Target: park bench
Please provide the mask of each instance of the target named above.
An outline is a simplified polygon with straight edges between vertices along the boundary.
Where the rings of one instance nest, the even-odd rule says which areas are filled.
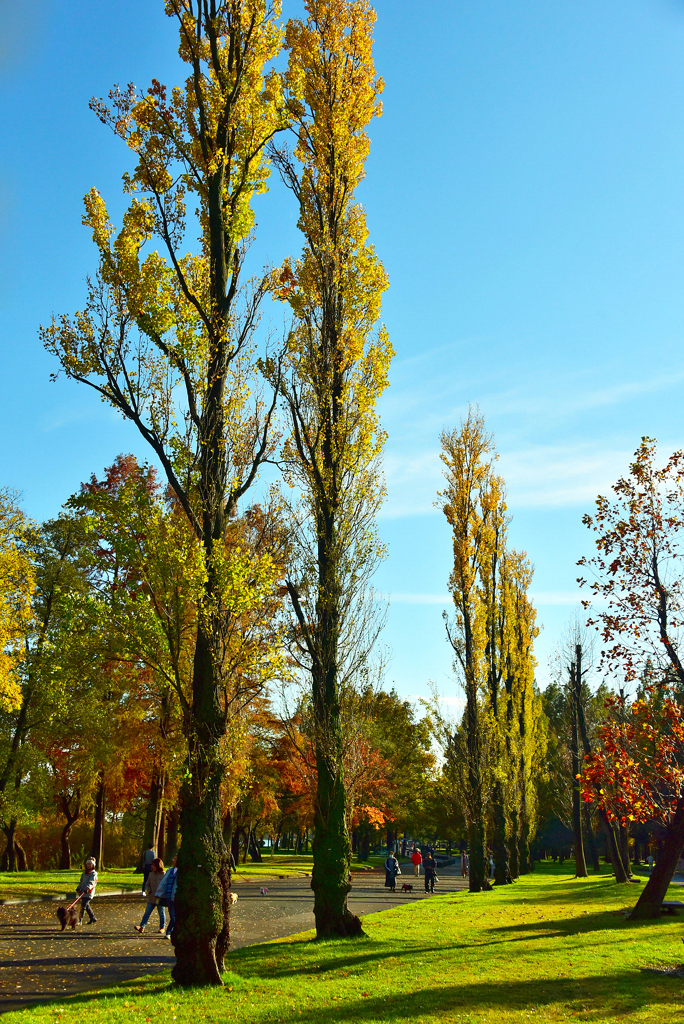
[[[661,913],[666,913],[672,915],[678,911],[684,909],[684,902],[676,900],[663,901],[661,908]]]

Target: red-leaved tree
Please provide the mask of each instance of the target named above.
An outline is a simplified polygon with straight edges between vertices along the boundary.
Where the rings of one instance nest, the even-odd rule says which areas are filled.
[[[684,619],[684,574],[681,568],[684,537],[684,452],[675,452],[661,469],[656,466],[656,441],[644,436],[627,474],[613,486],[614,498],[597,497],[595,516],[584,516],[585,525],[595,533],[597,555],[579,562],[596,577],[590,586],[594,597],[583,604],[593,612],[589,622],[601,631],[604,647],[601,666],[629,683],[638,680],[648,665],[654,683],[649,683],[630,707],[623,696],[612,701],[600,748],[589,760],[582,780],[585,799],[597,799],[609,814],[623,821],[656,818],[666,826],[666,836],[658,862],[631,916],[638,919],[657,916],[684,844],[684,750],[681,715],[684,669],[680,657]],[[583,577],[579,585],[589,585]]]

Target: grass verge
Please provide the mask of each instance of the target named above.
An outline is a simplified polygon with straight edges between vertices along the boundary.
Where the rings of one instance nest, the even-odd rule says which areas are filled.
[[[78,882],[82,868],[34,872],[0,873],[0,899],[26,899],[57,895],[61,896],[74,890]],[[311,855],[277,854],[273,857],[266,855],[261,863],[238,864],[236,883],[254,881],[281,876],[293,877],[310,874],[313,867],[313,859]],[[142,883],[142,875],[135,873],[134,868],[107,869],[99,873],[98,887],[100,891],[114,890],[139,891]],[[364,872],[378,870],[384,859],[378,854],[363,863],[353,862],[352,867],[353,872]]]
[[[39,898],[45,896],[60,896],[75,890],[81,875],[82,867],[71,870],[59,870],[34,872],[0,873],[0,899],[22,899]],[[132,868],[104,870],[98,874],[98,887],[99,891],[113,890],[140,891],[142,884],[142,874],[136,874]]]
[[[674,917],[636,925],[627,923],[623,910],[634,903],[640,889],[630,883],[618,887],[608,875],[578,881],[555,868],[541,870],[502,890],[476,895],[465,893],[441,896],[364,917],[367,938],[346,942],[313,942],[309,933],[232,952],[224,990],[177,990],[166,974],[4,1015],[4,1024],[38,1024],[63,1019],[75,1024],[165,1020],[186,1024],[212,1023],[259,1024],[296,1020],[306,1024],[341,1024],[410,1021],[414,1024],[520,1024],[531,1021],[586,1021],[595,1024],[668,1024],[682,1019],[684,1003],[684,979],[663,972],[684,962],[683,921]]]

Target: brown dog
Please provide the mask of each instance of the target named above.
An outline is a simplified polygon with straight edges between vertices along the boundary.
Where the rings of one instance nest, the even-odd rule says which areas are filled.
[[[80,925],[80,918],[78,910],[75,906],[67,909],[63,907],[57,908],[56,915],[61,923],[61,931],[64,931],[66,927],[70,925],[73,931],[79,923]]]
[[[413,885],[409,883],[403,883],[401,888],[401,892],[412,892],[413,890]]]

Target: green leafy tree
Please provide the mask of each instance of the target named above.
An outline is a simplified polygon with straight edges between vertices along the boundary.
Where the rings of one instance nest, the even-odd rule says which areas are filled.
[[[67,376],[91,387],[134,424],[155,453],[200,548],[202,585],[197,605],[190,716],[185,717],[188,767],[182,799],[174,979],[184,985],[219,984],[229,937],[229,862],[222,831],[221,786],[224,775],[223,743],[231,710],[222,697],[232,666],[226,656],[226,637],[248,611],[252,622],[271,591],[276,569],[265,550],[256,555],[246,543],[225,544],[238,507],[270,452],[269,428],[275,402],[263,405],[255,375],[252,341],[269,278],[243,283],[243,269],[254,226],[253,198],[265,190],[270,169],[264,149],[287,120],[279,76],[267,68],[281,48],[277,0],[167,0],[165,10],[179,26],[179,55],[188,68],[186,83],[170,92],[155,79],[146,94],[115,88],[108,103],[95,101],[92,109],[135,154],[135,170],[124,175],[124,193],[131,197],[119,232],[114,229],[101,196],[93,189],[86,198],[86,220],[100,255],[97,275],[89,286],[86,308],[71,319],[63,316],[44,331],[46,345],[59,359]],[[198,229],[197,252],[186,253],[187,236]],[[196,215],[187,217],[186,202],[196,203]]]

